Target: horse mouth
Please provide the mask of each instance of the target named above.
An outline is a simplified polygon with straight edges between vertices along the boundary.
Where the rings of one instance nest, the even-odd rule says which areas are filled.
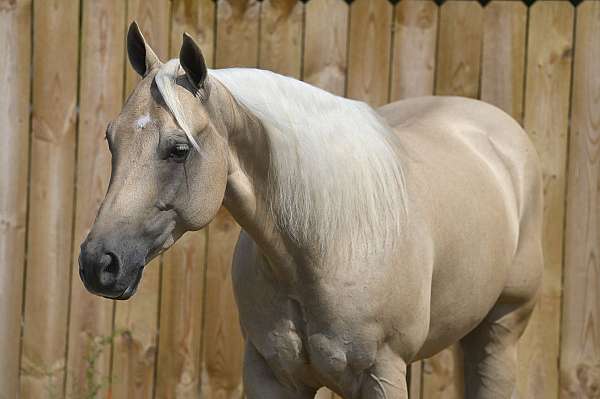
[[[132,297],[136,292],[143,273],[144,266],[142,266],[137,270],[135,278],[132,281],[123,291],[123,292],[117,295],[101,295],[107,299],[120,300],[126,300]]]

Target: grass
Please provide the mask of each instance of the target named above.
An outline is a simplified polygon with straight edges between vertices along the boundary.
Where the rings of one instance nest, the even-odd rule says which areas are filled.
[[[84,356],[85,366],[85,371],[83,385],[83,389],[76,389],[77,393],[72,399],[97,399],[99,394],[102,389],[110,387],[112,382],[109,375],[103,375],[97,371],[97,366],[98,360],[108,347],[109,351],[115,338],[115,337],[121,333],[116,330],[113,334],[106,336],[90,336],[88,342],[88,348]]]
[[[74,385],[72,392],[65,396],[66,399],[100,399],[99,395],[103,389],[107,388],[109,389],[114,382],[109,375],[105,375],[98,370],[98,362],[103,354],[110,350],[116,337],[122,335],[126,331],[114,331],[111,335],[103,336],[93,336],[88,333],[87,340],[88,338],[87,347],[84,356],[84,373],[82,381],[78,379],[78,374],[77,370],[65,370],[73,376]],[[41,374],[46,377],[47,382],[46,389],[48,399],[59,399],[61,396],[62,380],[60,377],[65,367],[58,369],[41,372]]]

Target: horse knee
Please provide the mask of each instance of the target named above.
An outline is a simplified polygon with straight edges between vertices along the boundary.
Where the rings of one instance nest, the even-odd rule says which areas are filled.
[[[315,389],[301,385],[288,386],[281,383],[274,374],[265,360],[251,343],[247,341],[245,350],[244,361],[243,379],[245,394],[248,399],[312,399],[316,393]]]

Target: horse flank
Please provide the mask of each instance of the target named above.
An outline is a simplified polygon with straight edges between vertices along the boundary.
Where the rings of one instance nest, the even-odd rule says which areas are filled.
[[[262,122],[271,144],[270,185],[266,200],[280,227],[301,245],[309,245],[324,257],[331,251],[355,257],[357,248],[362,248],[372,255],[390,247],[400,230],[403,218],[407,215],[404,177],[397,151],[398,146],[393,132],[374,110],[364,103],[339,97],[300,81],[263,70],[232,68],[209,71],[209,75],[221,82],[239,103],[245,107]],[[176,93],[177,78],[182,72],[178,59],[173,59],[162,66],[155,78],[159,90],[166,104],[196,150],[201,153]]]

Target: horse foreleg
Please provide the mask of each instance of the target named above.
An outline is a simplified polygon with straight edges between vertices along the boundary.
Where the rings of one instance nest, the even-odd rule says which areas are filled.
[[[375,364],[370,368],[362,373],[362,381],[360,389],[360,399],[408,399],[408,394],[406,382],[406,363],[399,357],[388,353],[377,357]]]
[[[269,366],[265,360],[255,348],[252,343],[247,342],[245,347],[244,368],[243,379],[245,392],[247,399],[313,399],[316,393],[315,389],[303,386],[296,389],[291,389],[283,385],[277,380]]]

